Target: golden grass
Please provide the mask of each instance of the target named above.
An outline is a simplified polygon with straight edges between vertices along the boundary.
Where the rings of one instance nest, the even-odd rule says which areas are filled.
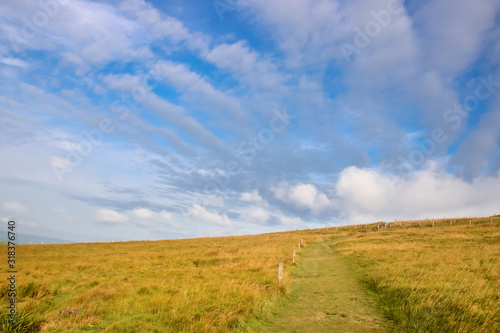
[[[259,322],[270,318],[289,290],[292,254],[301,238],[307,243],[320,241],[335,237],[353,235],[337,247],[358,270],[369,288],[376,294],[381,307],[401,331],[422,331],[485,332],[500,331],[499,316],[499,271],[500,237],[498,229],[500,218],[496,217],[492,225],[485,219],[474,219],[471,227],[467,220],[455,221],[453,227],[449,227],[449,220],[437,221],[432,229],[429,221],[421,223],[422,228],[416,228],[417,222],[405,222],[402,230],[398,225],[377,231],[377,223],[365,226],[295,231],[252,236],[133,242],[17,246],[18,317],[25,327],[44,332],[234,332],[259,331]],[[283,287],[278,287],[277,268],[280,261],[284,262]],[[7,279],[0,282],[0,298],[7,303]],[[0,314],[5,319],[6,308],[2,306]],[[2,245],[0,251],[8,250]]]
[[[75,332],[79,331],[134,332],[213,332],[244,330],[246,321],[269,315],[279,296],[287,292],[290,281],[288,273],[291,265],[292,252],[302,237],[306,241],[312,241],[325,232],[316,230],[268,234],[253,236],[154,241],[52,245],[17,246],[17,276],[19,303],[18,312],[32,314],[41,332]],[[278,288],[277,269],[279,261],[284,261],[285,269],[282,288]],[[7,303],[7,280],[0,283],[0,297]],[[67,308],[71,310],[82,308],[76,315],[70,314],[60,315],[60,311]]]
[[[357,267],[368,287],[375,293],[381,307],[389,318],[393,320],[397,332],[500,332],[500,232],[499,227],[500,217],[495,217],[492,225],[489,219],[473,219],[470,226],[468,219],[454,221],[454,226],[450,227],[449,220],[438,221],[432,229],[430,222],[421,223],[421,228],[407,228],[411,225],[415,227],[416,222],[404,223],[404,228],[383,229],[375,233],[360,234],[340,244],[338,248],[342,253],[350,258],[353,266]]]

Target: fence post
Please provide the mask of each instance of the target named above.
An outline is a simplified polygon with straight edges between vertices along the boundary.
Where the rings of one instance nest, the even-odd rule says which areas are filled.
[[[300,254],[301,250],[300,241],[298,244],[298,251]]]
[[[454,225],[453,224],[452,220],[450,220],[450,226]]]
[[[295,260],[296,252],[294,248],[293,253],[293,264],[295,264]]]
[[[419,220],[417,223],[417,227],[420,228],[421,227],[420,222]]]
[[[402,222],[400,222],[400,227],[403,228]]]
[[[469,225],[471,225],[471,220],[469,220]]]
[[[434,221],[432,221],[432,227],[434,227],[435,223],[434,225]]]
[[[279,285],[281,288],[282,283],[283,271],[283,266],[282,262],[279,263],[278,272],[278,279]]]
[[[301,238],[301,245],[304,246],[303,238]]]

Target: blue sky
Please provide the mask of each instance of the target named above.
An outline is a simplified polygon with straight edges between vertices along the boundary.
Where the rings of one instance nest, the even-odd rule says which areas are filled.
[[[159,1],[70,1],[66,0],[8,1],[0,3],[0,220],[17,219],[20,232],[75,241],[99,241],[195,237],[245,234],[393,220],[499,214],[500,196],[500,2],[492,0],[376,1],[273,0]]]

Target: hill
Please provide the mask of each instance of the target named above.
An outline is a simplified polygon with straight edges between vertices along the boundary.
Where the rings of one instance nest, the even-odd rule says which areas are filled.
[[[378,302],[379,307],[394,323],[395,327],[408,332],[418,332],[422,327],[431,331],[438,327],[443,331],[490,331],[499,328],[498,309],[495,305],[498,299],[500,218],[489,219],[457,220],[436,222],[433,228],[430,221],[408,222],[389,225],[373,224],[248,236],[156,241],[17,246],[18,324],[37,330],[56,332],[104,331],[109,332],[181,332],[261,331],[264,324],[274,322],[280,309],[287,306],[296,269],[304,269],[297,245],[302,240],[305,245],[324,241],[349,263],[353,277],[359,280]],[[0,282],[0,298],[7,303],[8,284]],[[277,271],[279,261],[284,265],[283,282],[278,286]],[[295,248],[298,268],[292,264],[292,252]],[[5,324],[6,308],[1,309]]]

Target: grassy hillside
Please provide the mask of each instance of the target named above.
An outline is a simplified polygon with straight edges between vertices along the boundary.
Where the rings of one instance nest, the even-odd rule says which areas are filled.
[[[337,248],[340,252],[348,257],[369,289],[375,294],[380,306],[388,317],[393,321],[397,332],[500,332],[500,217],[494,217],[492,225],[489,219],[472,219],[469,226],[469,219],[453,220],[451,227],[450,220],[437,221],[434,228],[429,220],[421,223],[420,229],[415,223],[404,223],[404,229],[399,228],[399,222],[389,229],[382,229],[378,232],[359,234],[341,243]]]
[[[25,319],[43,331],[52,332],[102,331],[111,332],[209,332],[232,331],[244,327],[243,323],[251,319],[268,315],[275,304],[276,298],[285,293],[289,285],[288,271],[291,265],[292,252],[302,237],[307,241],[314,241],[324,231],[306,231],[269,234],[254,236],[181,240],[79,244],[17,246],[18,289],[20,302],[18,312],[27,314]],[[282,287],[278,287],[277,268],[280,261],[284,261],[285,271]],[[7,280],[2,278],[0,289],[1,302],[7,302]],[[5,308],[1,307],[4,319]]]
[[[500,331],[499,309],[500,253],[500,218],[496,217],[491,225],[487,219],[454,221],[451,227],[448,221],[436,221],[434,228],[427,220],[417,229],[417,222],[405,222],[401,229],[399,223],[377,231],[377,225],[299,231],[239,237],[134,242],[17,246],[19,317],[18,323],[44,332],[191,332],[259,331],[259,322],[268,321],[289,291],[292,254],[301,238],[307,243],[347,236],[335,248],[344,255],[359,277],[375,295],[381,307],[400,332],[440,331],[459,332],[485,332]],[[3,304],[7,303],[7,280],[3,278],[0,282],[0,297]],[[284,279],[281,288],[277,282],[277,267],[279,261],[284,261]],[[4,324],[6,307],[0,309]],[[5,244],[0,250],[6,252]]]

